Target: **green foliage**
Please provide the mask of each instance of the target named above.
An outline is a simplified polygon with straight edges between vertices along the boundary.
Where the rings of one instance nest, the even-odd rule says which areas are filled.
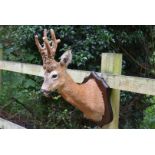
[[[155,129],[155,103],[154,105],[155,101],[155,96],[154,96],[150,98],[149,101],[152,105],[147,108],[146,109],[144,112],[144,117],[142,122],[141,123],[140,128]]]

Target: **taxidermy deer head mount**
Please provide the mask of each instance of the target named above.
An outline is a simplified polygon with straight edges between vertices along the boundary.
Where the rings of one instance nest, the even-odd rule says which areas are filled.
[[[105,104],[106,103],[110,101],[106,99],[107,94],[106,89],[102,92],[100,87],[99,85],[94,78],[87,79],[86,78],[84,83],[80,84],[75,83],[68,73],[67,72],[67,68],[70,63],[71,63],[72,59],[72,55],[71,50],[66,51],[61,57],[60,62],[58,62],[54,59],[59,42],[60,44],[60,39],[56,39],[56,37],[54,32],[51,28],[50,32],[51,36],[51,40],[49,41],[47,37],[47,30],[44,30],[43,35],[43,47],[39,42],[38,37],[39,36],[35,35],[35,42],[38,49],[42,57],[43,63],[43,67],[45,71],[44,76],[44,81],[41,88],[42,91],[45,96],[49,96],[50,92],[57,90],[59,94],[60,93],[65,100],[83,112],[85,117],[96,122],[101,122],[102,120],[102,125],[112,120],[111,109],[110,107]],[[108,121],[104,119],[103,121],[103,119],[107,110],[107,108],[109,109],[110,113],[108,113]],[[95,77],[95,74],[91,74],[91,77]],[[101,86],[103,81],[101,81],[100,80]]]

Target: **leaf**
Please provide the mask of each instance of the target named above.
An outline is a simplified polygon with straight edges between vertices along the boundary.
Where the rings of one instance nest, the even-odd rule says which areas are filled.
[[[5,52],[9,54],[13,52],[14,50],[14,48],[12,47],[10,48],[5,49]]]
[[[24,85],[25,88],[34,87],[35,87],[35,82],[32,80],[30,79],[26,81]]]

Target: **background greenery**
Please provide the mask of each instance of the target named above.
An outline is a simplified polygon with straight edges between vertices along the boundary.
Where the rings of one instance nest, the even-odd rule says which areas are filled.
[[[0,42],[3,47],[4,52],[2,58],[11,61],[16,61],[37,64],[41,64],[42,62],[38,51],[34,43],[34,34],[38,33],[41,42],[42,33],[44,28],[48,29],[52,28],[56,31],[57,38],[61,38],[61,43],[57,51],[56,59],[58,60],[61,55],[66,49],[71,48],[73,52],[73,61],[69,68],[87,70],[100,71],[101,53],[106,52],[123,53],[123,67],[122,74],[126,75],[155,78],[155,26],[88,26],[42,26],[0,26]],[[28,75],[24,75],[3,71],[3,79],[2,90],[0,93],[0,116],[11,120],[29,128],[97,128],[93,123],[83,119],[81,112],[76,109],[64,101],[58,94],[54,93],[54,98],[50,100],[42,96],[39,91],[42,83],[42,79],[38,77]],[[121,92],[120,122],[119,125],[120,128],[155,128],[155,97],[153,96],[144,95],[126,92]]]

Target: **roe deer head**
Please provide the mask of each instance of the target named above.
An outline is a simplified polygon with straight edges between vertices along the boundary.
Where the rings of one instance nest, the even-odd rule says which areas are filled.
[[[97,122],[101,121],[105,111],[105,107],[102,93],[99,88],[95,81],[96,80],[91,79],[86,82],[87,83],[79,84],[75,83],[68,73],[67,72],[67,68],[68,64],[70,64],[72,59],[72,55],[71,50],[66,51],[61,57],[60,62],[57,62],[54,58],[57,48],[59,42],[60,44],[60,39],[56,39],[55,32],[51,29],[50,31],[52,40],[48,42],[47,35],[47,30],[44,30],[43,39],[44,43],[43,44],[43,48],[40,44],[38,40],[38,36],[36,34],[35,37],[35,42],[41,54],[43,61],[43,67],[45,71],[44,76],[44,80],[43,84],[41,88],[45,96],[48,96],[49,93],[56,90],[61,94],[63,98],[84,113],[84,116],[87,118]]]

